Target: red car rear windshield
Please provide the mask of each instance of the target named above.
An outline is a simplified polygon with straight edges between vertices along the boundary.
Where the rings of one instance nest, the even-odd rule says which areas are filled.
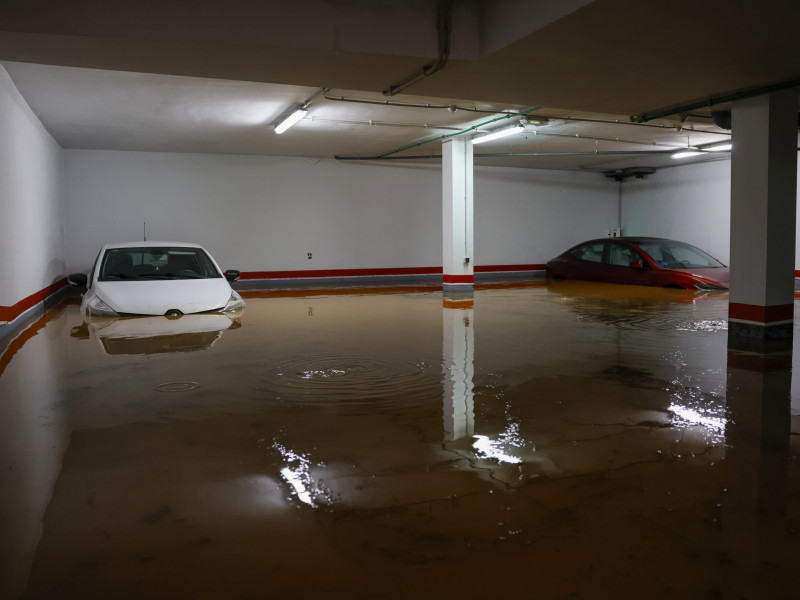
[[[707,268],[716,268],[726,266],[698,248],[685,243],[669,240],[649,240],[645,241],[632,242],[644,252],[659,266],[666,269]]]

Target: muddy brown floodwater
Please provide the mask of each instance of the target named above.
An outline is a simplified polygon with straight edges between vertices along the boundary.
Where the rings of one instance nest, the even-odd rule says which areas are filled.
[[[800,393],[793,391],[791,347],[770,355],[728,350],[727,295],[595,284],[523,282],[478,288],[471,298],[444,299],[437,287],[249,292],[241,315],[83,321],[73,300],[57,306],[13,340],[0,359],[0,599],[346,598],[350,599],[547,598],[800,598]]]

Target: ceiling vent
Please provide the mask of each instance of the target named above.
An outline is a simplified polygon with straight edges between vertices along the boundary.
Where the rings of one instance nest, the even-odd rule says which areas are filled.
[[[721,111],[712,111],[711,115],[714,123],[719,128],[727,130],[731,130],[731,122],[732,124],[731,111],[729,110],[723,110]]]
[[[629,177],[633,177],[637,179],[645,179],[647,175],[650,175],[656,172],[656,169],[651,167],[630,167],[628,168],[604,171],[605,176],[617,182],[621,182]]]

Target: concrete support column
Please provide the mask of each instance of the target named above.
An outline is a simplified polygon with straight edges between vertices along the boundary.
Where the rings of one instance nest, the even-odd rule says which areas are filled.
[[[471,140],[452,139],[443,143],[443,161],[442,165],[443,179],[442,197],[443,201],[443,283],[445,292],[472,290],[474,281],[473,258],[473,156]]]
[[[731,225],[729,339],[777,339],[792,337],[794,280],[796,208],[798,99],[797,91],[787,90],[734,102],[732,112],[731,203]]]

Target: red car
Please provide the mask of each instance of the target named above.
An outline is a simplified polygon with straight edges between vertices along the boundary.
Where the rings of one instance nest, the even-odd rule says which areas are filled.
[[[548,280],[568,279],[698,290],[727,290],[729,286],[729,268],[703,251],[686,243],[667,239],[643,237],[623,237],[591,240],[575,246],[547,263],[546,268]]]

